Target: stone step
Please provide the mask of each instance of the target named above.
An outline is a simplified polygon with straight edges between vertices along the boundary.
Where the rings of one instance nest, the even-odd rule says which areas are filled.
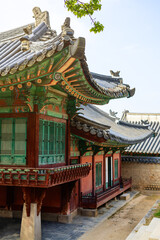
[[[143,231],[143,236],[142,240],[149,240],[150,235],[152,234],[152,230],[153,229],[149,228],[149,226],[141,226],[141,227],[138,232],[139,233],[142,233]],[[141,240],[141,238],[134,238],[137,240]],[[139,237],[138,233],[137,235],[137,237]]]
[[[146,231],[144,230],[140,232],[136,232],[138,233],[136,234],[134,240],[148,240],[149,235],[147,234],[150,234]]]
[[[160,231],[160,219],[158,218],[153,218],[148,227],[148,231],[152,233],[155,231],[158,232],[156,231]]]
[[[160,240],[160,219],[158,218],[153,218],[152,220],[153,222],[152,225],[156,224],[155,225],[154,229],[150,235],[149,240]],[[156,220],[153,221],[153,219],[154,219]]]
[[[139,230],[137,231],[139,232],[137,232],[126,239],[127,240],[148,240],[148,238],[150,234],[147,230],[148,226],[141,226]]]
[[[149,238],[149,240],[160,240],[160,237],[158,236],[154,236],[154,234],[152,234]]]
[[[120,196],[120,200],[126,200],[127,201],[130,197],[130,193],[124,193]]]
[[[160,240],[160,219],[158,218],[153,218],[149,225],[147,226],[142,225],[136,234],[132,235],[125,240]]]

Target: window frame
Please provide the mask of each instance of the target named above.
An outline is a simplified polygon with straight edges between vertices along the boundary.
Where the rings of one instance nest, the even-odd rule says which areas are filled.
[[[28,163],[26,161],[27,155],[27,127],[28,121],[27,117],[0,117],[0,165],[7,166],[24,166]],[[1,134],[2,134],[1,130],[3,126],[2,125],[2,121],[6,119],[8,120],[12,120],[12,124],[11,143],[11,153],[9,154],[5,154],[7,153],[2,154],[1,151],[2,138]],[[15,132],[16,124],[16,120],[20,120],[18,119],[24,119],[25,121],[25,150],[24,154],[21,154],[15,153],[15,138],[16,134]],[[4,157],[4,161],[5,161],[5,156],[7,161],[8,158],[8,162],[2,162],[2,158]],[[21,159],[21,162],[16,163],[16,159],[18,162],[18,159]]]
[[[118,180],[119,176],[119,162],[117,157],[115,160],[114,158],[114,180]]]
[[[95,183],[96,189],[100,188],[102,185],[102,162],[96,162],[95,167]],[[97,173],[97,168],[98,170],[98,176]]]
[[[41,149],[41,154],[39,150],[38,164],[39,166],[50,165],[48,166],[54,165],[58,165],[62,164],[64,165],[66,161],[65,157],[66,153],[66,122],[62,121],[58,121],[58,119],[54,120],[48,119],[44,119],[40,118],[39,121],[39,135],[41,130],[40,131],[41,121],[42,123],[42,142],[40,139],[40,134],[39,137],[39,149]],[[45,148],[44,136],[45,136],[44,130],[44,126],[46,123],[48,127],[48,131],[47,136],[48,138],[46,142],[48,143],[47,146],[47,154],[44,154]],[[54,135],[59,137],[57,141],[56,137],[55,137],[52,142],[53,146],[53,153],[50,153],[50,145],[51,141],[50,137],[51,135],[53,136]],[[53,129],[54,133],[52,135],[50,132],[51,124],[53,124]],[[40,145],[40,144],[42,144],[41,148]]]

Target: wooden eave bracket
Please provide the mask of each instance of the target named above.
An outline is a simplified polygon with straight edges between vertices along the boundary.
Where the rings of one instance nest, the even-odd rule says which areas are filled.
[[[91,146],[87,145],[85,141],[81,139],[79,141],[79,150],[82,157],[86,152],[92,151],[89,149]]]
[[[37,216],[38,216],[41,210],[42,204],[42,202],[45,197],[46,193],[46,189],[40,189],[40,188],[38,189],[26,187],[23,187],[22,190],[23,194],[23,198],[25,202],[26,206],[26,209],[27,217],[31,217],[30,216],[31,203],[37,203]]]

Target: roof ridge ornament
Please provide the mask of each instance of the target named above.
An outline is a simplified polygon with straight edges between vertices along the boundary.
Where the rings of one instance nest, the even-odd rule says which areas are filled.
[[[115,77],[120,77],[120,71],[113,72],[115,71],[111,70],[110,71],[111,75]]]
[[[27,36],[25,37],[20,38],[21,46],[21,51],[28,51],[30,48],[30,42]]]
[[[23,29],[24,33],[28,35],[32,34],[32,25],[30,24],[28,25],[24,28]]]
[[[121,119],[116,116],[118,113],[119,112],[112,111],[110,108],[109,112],[111,117],[112,116],[114,119],[115,117],[115,120],[119,121]]]
[[[48,27],[50,28],[50,27],[49,12],[47,11],[42,12],[40,8],[38,7],[34,7],[32,11],[33,11],[34,16],[33,16],[35,19],[35,27],[39,25],[40,23],[45,22]]]
[[[74,31],[75,30],[71,29],[70,24],[70,19],[71,18],[67,17],[64,22],[62,26],[61,27],[62,33],[62,37],[67,36],[71,37],[72,38],[73,38],[74,32]]]
[[[141,120],[141,124],[144,125],[149,125],[149,123],[148,119],[144,120]]]

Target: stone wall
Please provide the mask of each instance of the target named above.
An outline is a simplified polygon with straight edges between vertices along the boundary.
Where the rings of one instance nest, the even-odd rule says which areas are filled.
[[[145,163],[122,162],[122,176],[123,178],[127,178],[132,177],[132,187],[141,190],[145,189],[152,190],[160,190],[160,164],[143,164]]]

